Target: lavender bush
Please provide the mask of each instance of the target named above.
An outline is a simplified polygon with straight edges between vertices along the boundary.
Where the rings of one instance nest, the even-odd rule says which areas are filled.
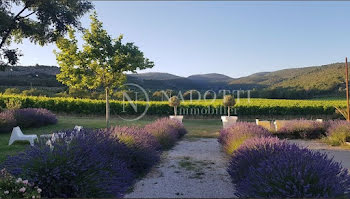
[[[304,139],[318,139],[324,136],[325,136],[325,130],[326,132],[325,124],[321,122],[314,121],[310,120],[300,119],[299,120],[295,120],[285,121],[284,125],[276,132],[276,135],[280,137],[281,138]]]
[[[223,148],[226,153],[230,155],[237,149],[248,139],[255,137],[267,137],[271,136],[271,133],[267,131],[264,127],[259,126],[254,123],[244,122],[238,122],[227,128],[221,130],[220,133],[218,140],[222,145]]]
[[[290,144],[285,141],[280,141],[276,138],[262,138],[258,139],[252,139],[246,142],[237,150],[232,158],[228,171],[232,178],[233,183],[236,185],[236,195],[240,197],[267,198],[310,198],[343,197],[349,192],[350,182],[350,177],[347,170],[342,168],[341,164],[329,159],[326,154],[315,152],[305,148],[300,148],[294,144]]]
[[[343,120],[338,120],[336,121],[332,121],[328,122],[327,135],[327,136],[328,137],[324,138],[325,142],[333,146],[339,146],[345,144],[345,142],[350,142],[350,122]]]
[[[5,111],[0,113],[0,133],[7,133],[11,132],[12,129],[15,125],[16,127],[16,121],[14,116],[13,111]]]
[[[113,139],[111,139],[109,135],[102,131],[95,131],[84,129],[79,132],[75,131],[68,131],[55,137],[57,138],[51,141],[51,147],[44,143],[40,143],[15,156],[10,157],[4,162],[3,166],[12,174],[19,177],[25,178],[42,188],[42,197],[65,197],[77,197],[81,198],[88,197],[121,197],[130,185],[133,179],[133,175],[127,168],[127,164],[122,160],[129,155],[129,149],[123,144]]]
[[[152,123],[145,126],[145,130],[153,135],[157,140],[160,143],[162,150],[166,150],[171,148],[176,142],[182,134],[182,133],[179,128],[176,128],[172,125],[176,124],[173,120],[166,118],[161,118],[163,119],[159,119]]]
[[[147,172],[154,165],[159,162],[160,156],[160,151],[159,151],[161,147],[155,137],[143,129],[135,127],[118,127],[118,126],[108,130],[109,134],[121,142],[125,144],[131,150],[127,158],[126,156],[125,162],[127,162],[128,168],[132,171],[139,176]]]
[[[21,109],[15,110],[15,118],[18,126],[25,127],[40,127],[46,125],[52,124],[56,124],[57,123],[57,119],[55,115],[50,111],[46,109],[38,108],[24,108],[26,109]]]
[[[56,124],[57,123],[57,119],[55,115],[51,112],[45,109],[29,108],[24,108],[26,109],[22,109],[8,110],[1,113],[0,114],[0,132],[7,132],[11,131],[13,127],[18,126],[19,126],[23,128],[34,127],[40,127],[46,125],[52,124]]]

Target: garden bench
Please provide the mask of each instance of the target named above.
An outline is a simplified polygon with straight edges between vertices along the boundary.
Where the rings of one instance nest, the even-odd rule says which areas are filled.
[[[13,142],[21,140],[29,141],[31,146],[34,146],[34,140],[39,138],[37,137],[38,136],[34,134],[32,135],[24,135],[19,126],[13,128],[9,142],[9,145],[12,145],[13,143]]]

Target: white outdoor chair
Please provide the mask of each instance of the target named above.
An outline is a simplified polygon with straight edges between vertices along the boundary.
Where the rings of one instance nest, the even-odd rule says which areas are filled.
[[[77,126],[77,124],[74,128],[75,131],[76,129],[79,133],[81,130],[82,128],[83,130],[83,126]]]
[[[12,143],[19,140],[25,140],[29,141],[31,146],[34,146],[34,140],[39,138],[36,136],[38,135],[24,135],[21,130],[19,126],[13,128],[11,136],[9,141],[9,145],[10,145],[14,144]]]

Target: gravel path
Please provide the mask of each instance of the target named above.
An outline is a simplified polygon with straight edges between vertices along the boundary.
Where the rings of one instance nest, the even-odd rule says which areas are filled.
[[[324,143],[317,141],[296,140],[295,140],[289,140],[289,142],[295,143],[299,145],[304,147],[308,147],[310,149],[317,150],[327,153],[329,157],[333,157],[335,161],[340,162],[342,163],[343,167],[349,169],[350,171],[350,152],[349,150],[345,150],[338,147],[331,147]]]
[[[230,198],[234,197],[234,188],[226,171],[228,160],[224,153],[220,149],[217,139],[199,139],[195,140],[185,140],[181,141],[171,150],[165,153],[160,164],[155,168],[143,179],[135,184],[133,192],[126,195],[125,198]]]

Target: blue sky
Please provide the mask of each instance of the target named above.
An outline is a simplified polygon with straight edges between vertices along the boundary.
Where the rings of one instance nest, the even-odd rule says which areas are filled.
[[[95,7],[100,19],[104,24],[105,29],[115,38],[124,33],[124,41],[133,42],[143,51],[148,58],[155,62],[155,67],[141,72],[166,72],[182,76],[188,76],[193,74],[220,73],[235,77],[245,76],[256,72],[273,71],[286,68],[319,65],[343,61],[345,56],[350,56],[350,29],[349,14],[350,2],[244,2],[229,1],[219,2],[186,2],[182,1],[170,2],[142,2],[94,1]],[[28,65],[41,64],[46,65],[57,65],[53,51],[55,45],[49,45],[42,47],[24,41],[21,45],[12,45],[22,50],[21,65]],[[86,15],[82,20],[84,28],[89,26],[89,19]]]

